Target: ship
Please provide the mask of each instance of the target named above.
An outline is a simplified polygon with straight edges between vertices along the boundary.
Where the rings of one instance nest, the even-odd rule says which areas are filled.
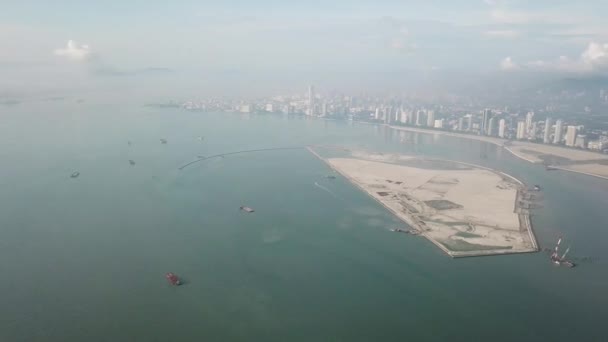
[[[534,187],[533,187],[535,191],[540,191],[542,189],[540,185],[534,185]]]
[[[167,140],[166,139],[162,139],[162,137],[160,140],[161,144],[167,144]]]
[[[165,275],[165,276],[167,280],[170,284],[174,286],[178,286],[182,284],[178,276],[173,273],[170,272]]]
[[[130,165],[133,166],[136,164],[134,160],[129,160]]]
[[[244,211],[248,213],[253,213],[254,211],[255,210],[247,206],[242,206],[241,205],[240,210]]]
[[[553,252],[550,257],[551,261],[555,264],[561,266],[565,266],[569,268],[575,267],[576,265],[572,262],[566,259],[565,258],[568,253],[570,249],[570,247],[568,247],[564,253],[560,256],[559,253],[559,247],[561,243],[562,239],[560,236],[556,245],[553,250]]]
[[[80,174],[77,170],[76,172],[73,172],[70,177],[73,178],[77,178]]]

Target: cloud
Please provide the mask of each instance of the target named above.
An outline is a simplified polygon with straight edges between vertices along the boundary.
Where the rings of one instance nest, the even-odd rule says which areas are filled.
[[[392,49],[407,52],[411,52],[416,49],[416,45],[414,44],[409,43],[409,42],[402,38],[396,38],[391,41],[390,46]]]
[[[489,30],[484,32],[485,36],[493,38],[512,39],[520,36],[521,34],[520,32],[513,30]]]
[[[507,71],[522,69],[537,71],[559,72],[578,73],[601,73],[608,72],[608,43],[603,44],[595,42],[591,42],[578,58],[572,59],[566,56],[559,56],[557,59],[548,61],[542,60],[531,61],[522,64],[518,64],[513,61],[511,57],[507,57],[500,62],[500,69]]]
[[[503,59],[500,64],[500,68],[503,70],[507,71],[519,69],[519,66],[515,63],[513,61],[511,57],[510,56]]]
[[[61,56],[73,61],[83,61],[89,59],[92,55],[92,51],[88,45],[78,45],[74,40],[68,40],[66,47],[64,48],[55,49],[53,53],[57,56]]]

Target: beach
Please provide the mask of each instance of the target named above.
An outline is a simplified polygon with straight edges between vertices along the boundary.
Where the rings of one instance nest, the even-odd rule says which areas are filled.
[[[377,154],[361,151],[355,151],[350,158],[329,158],[325,161],[335,170],[376,200],[398,217],[452,257],[458,257],[535,252],[537,247],[527,213],[515,208],[521,192],[526,191],[521,183],[507,175],[484,168],[462,163],[442,160],[426,159],[390,154]]]

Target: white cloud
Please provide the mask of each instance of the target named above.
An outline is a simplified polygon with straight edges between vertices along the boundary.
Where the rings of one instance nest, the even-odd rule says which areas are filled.
[[[409,52],[413,51],[416,47],[415,45],[408,42],[404,39],[400,38],[396,38],[391,41],[390,46],[392,49]]]
[[[608,43],[600,44],[601,43],[591,42],[587,48],[581,55],[581,61],[586,65],[592,68],[599,69],[608,69]]]
[[[510,71],[518,69],[534,70],[538,71],[563,72],[591,73],[596,72],[604,72],[608,71],[608,43],[603,44],[595,42],[591,42],[578,58],[572,59],[566,56],[559,56],[557,59],[548,61],[542,60],[538,60],[525,63],[519,65],[514,62],[511,57],[507,57],[501,61],[500,66],[501,70]]]
[[[81,61],[89,59],[92,55],[92,51],[88,45],[78,45],[74,40],[69,40],[65,48],[54,49],[54,55],[65,57],[68,59],[75,61]]]
[[[519,69],[519,66],[514,62],[510,56],[503,59],[500,64],[500,68],[503,70],[508,71]]]
[[[512,39],[520,36],[520,32],[513,30],[488,30],[490,31],[485,31],[484,34],[485,36],[495,38]]]

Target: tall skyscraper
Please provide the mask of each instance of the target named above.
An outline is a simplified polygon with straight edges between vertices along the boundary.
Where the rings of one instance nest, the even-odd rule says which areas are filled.
[[[492,111],[489,109],[485,109],[483,112],[481,127],[481,134],[487,134],[488,129],[489,121],[492,115]]]
[[[314,86],[310,85],[308,89],[308,115],[310,115],[311,116],[315,114],[314,108],[315,106],[315,101]]]
[[[543,143],[548,144],[550,143],[550,136],[551,132],[552,124],[551,118],[547,117],[545,121],[545,126],[544,130]]]
[[[528,132],[528,139],[533,140],[535,140],[537,135],[537,122],[532,122],[532,124],[529,131]]]
[[[375,120],[379,120],[380,118],[380,108],[378,107],[376,107],[374,118]]]
[[[462,131],[464,126],[464,118],[462,117],[460,117],[458,121],[458,124],[457,129],[460,131]]]
[[[493,117],[491,117],[488,122],[487,131],[487,135],[490,136],[494,135],[495,134],[494,130],[495,124],[495,118]]]
[[[400,121],[402,124],[407,124],[408,122],[408,111],[404,110],[401,110],[401,114]]]
[[[434,127],[435,121],[434,115],[434,111],[432,110],[428,110],[427,113],[427,127]]]
[[[506,128],[506,123],[505,119],[501,119],[499,122],[499,126],[498,133],[499,137],[504,138],[505,138]]]
[[[523,121],[519,121],[517,124],[517,129],[516,138],[519,140],[523,139],[526,137],[526,133],[525,129],[526,127],[526,123]]]
[[[419,109],[416,113],[416,123],[415,121],[416,126],[422,126],[423,119],[424,113],[424,111],[420,110]]]
[[[575,146],[577,134],[578,134],[578,130],[577,126],[574,126],[570,125],[572,126],[567,126],[566,139],[566,146],[570,146],[571,147]]]
[[[525,129],[526,133],[528,133],[530,132],[532,128],[532,124],[535,113],[533,111],[529,111],[526,116]]]
[[[557,144],[561,143],[563,130],[563,122],[561,119],[556,121],[554,137],[553,143],[556,144]]]
[[[473,127],[473,117],[470,113],[468,116],[467,114],[467,131],[471,131]]]

